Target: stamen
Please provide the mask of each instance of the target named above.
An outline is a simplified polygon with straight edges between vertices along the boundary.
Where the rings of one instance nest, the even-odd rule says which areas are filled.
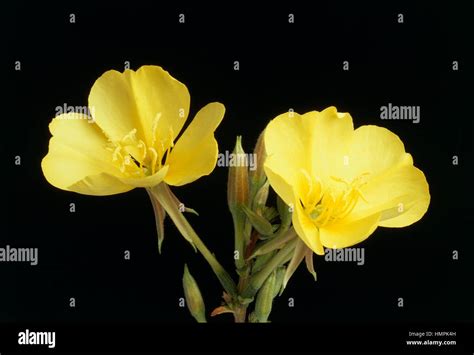
[[[302,197],[300,200],[305,211],[316,226],[321,227],[347,217],[354,209],[360,199],[367,202],[360,190],[360,187],[366,184],[366,177],[369,173],[364,173],[358,176],[350,182],[338,177],[333,176],[329,177],[333,180],[344,184],[343,190],[326,187],[324,191],[320,194],[318,202],[314,201],[314,190],[315,186],[319,186],[320,191],[322,185],[316,180],[311,178],[308,173],[302,170],[302,173],[305,178],[308,188],[307,195]]]
[[[313,186],[312,180],[309,174],[305,169],[301,169],[301,172],[304,177],[306,180],[307,186],[309,186],[309,188],[307,194],[308,197],[312,196]]]
[[[129,141],[133,144],[136,140],[136,134],[137,130],[138,129],[134,128],[127,134],[122,138],[121,142],[125,144],[128,140]]]
[[[151,174],[152,176],[155,172],[155,168],[158,157],[158,154],[154,148],[148,148],[148,150],[151,154]]]
[[[155,145],[157,137],[158,124],[162,113],[158,113],[153,120],[152,131],[152,140],[153,144],[150,148],[142,139],[138,139],[136,127],[129,132],[119,141],[111,141],[107,144],[106,149],[112,152],[112,161],[117,162],[117,166],[122,173],[138,177],[148,176],[154,174],[161,169],[163,159],[167,161],[171,150],[174,145],[173,140],[174,135],[172,127],[169,128],[168,137],[159,142],[158,150]]]
[[[121,146],[117,146],[113,152],[112,159],[113,161],[122,160],[123,158],[122,154],[121,153],[122,148]]]
[[[162,115],[160,111],[159,114],[158,112],[153,120],[152,127],[152,146],[155,146],[156,140],[156,133],[158,125],[159,122]]]

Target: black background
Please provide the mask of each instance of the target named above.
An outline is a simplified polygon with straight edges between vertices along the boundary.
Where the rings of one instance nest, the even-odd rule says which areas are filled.
[[[108,69],[123,71],[124,61],[130,61],[132,70],[146,64],[160,65],[188,87],[191,95],[191,117],[208,102],[217,101],[226,104],[226,115],[216,134],[220,151],[232,150],[236,135],[243,135],[244,150],[251,151],[261,130],[271,118],[291,108],[300,113],[335,105],[342,112],[351,112],[355,127],[369,123],[383,126],[398,134],[429,182],[432,199],[429,210],[420,222],[404,229],[379,229],[359,247],[365,247],[365,265],[326,262],[320,257],[314,257],[318,280],[314,282],[303,266],[296,273],[282,296],[275,301],[271,319],[275,324],[307,324],[315,327],[349,325],[348,335],[354,325],[400,325],[410,331],[411,324],[472,324],[474,294],[472,284],[473,259],[471,163],[472,155],[472,27],[473,3],[436,5],[431,3],[352,4],[348,2],[259,6],[234,3],[215,5],[149,2],[118,5],[18,4],[4,12],[7,18],[6,84],[2,138],[3,206],[0,246],[39,247],[39,265],[0,263],[0,321],[4,324],[112,324],[169,325],[195,322],[184,308],[177,307],[182,293],[181,279],[184,263],[188,264],[203,292],[208,312],[220,304],[221,288],[200,255],[193,252],[168,219],[162,255],[158,255],[153,212],[144,189],[109,197],[84,196],[59,190],[46,183],[39,164],[47,151],[49,136],[48,125],[58,105],[86,105],[91,84]],[[211,175],[172,191],[186,204],[201,214],[187,217],[202,238],[228,270],[233,271],[233,227],[226,205],[226,169],[217,167]],[[421,122],[380,120],[380,107],[389,104],[421,106]],[[209,321],[229,323],[233,318],[225,314]],[[186,24],[177,23],[180,12],[186,15]],[[350,62],[350,71],[341,70],[344,59]],[[131,261],[123,260],[124,250],[131,251]],[[14,156],[21,155],[22,166],[14,165]],[[295,24],[288,24],[288,13],[295,14]],[[21,60],[21,71],[14,71],[14,61]],[[459,71],[452,71],[452,60],[459,61]],[[69,308],[69,297],[76,298],[76,308]],[[293,309],[287,306],[289,296],[296,300]],[[452,166],[452,156],[459,156],[459,166]],[[233,71],[234,60],[240,61],[240,71]],[[76,213],[69,213],[70,202],[76,203]],[[69,23],[69,13],[76,15],[76,24]],[[404,298],[404,308],[397,307],[397,298]],[[399,12],[404,14],[404,24],[397,23]],[[453,250],[459,251],[459,260],[452,260]]]

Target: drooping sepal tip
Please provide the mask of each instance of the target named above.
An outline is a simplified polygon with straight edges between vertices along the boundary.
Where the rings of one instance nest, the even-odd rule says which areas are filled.
[[[162,248],[162,244],[164,240],[164,220],[166,216],[166,212],[162,206],[153,194],[150,189],[146,189],[151,201],[155,218],[155,223],[156,227],[158,244],[158,248],[159,254],[161,254]]]

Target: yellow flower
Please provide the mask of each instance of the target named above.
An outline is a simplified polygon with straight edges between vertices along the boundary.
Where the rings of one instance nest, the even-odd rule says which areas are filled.
[[[106,72],[94,83],[89,96],[89,110],[92,117],[78,113],[68,113],[55,117],[49,126],[52,136],[49,145],[49,152],[42,161],[42,169],[45,177],[53,185],[61,189],[89,195],[110,195],[125,192],[137,187],[154,187],[163,181],[167,184],[177,186],[189,183],[204,175],[208,175],[215,167],[218,151],[217,143],[214,137],[214,131],[222,120],[225,109],[221,103],[210,103],[200,110],[188,127],[175,143],[176,138],[182,129],[188,115],[190,103],[190,97],[186,86],[172,77],[168,72],[157,66],[143,66],[136,71],[127,70],[123,73],[112,70]]]
[[[296,232],[309,248],[318,254],[324,254],[323,246],[330,248],[344,248],[363,241],[374,232],[377,227],[405,227],[417,221],[427,212],[430,200],[429,187],[422,171],[413,166],[412,156],[406,152],[403,143],[395,134],[384,128],[372,125],[362,126],[354,130],[351,116],[347,113],[338,113],[335,107],[330,107],[321,112],[314,111],[301,115],[294,113],[285,113],[272,120],[265,129],[265,145],[268,156],[265,162],[265,170],[271,185],[279,196],[294,209],[292,220]]]

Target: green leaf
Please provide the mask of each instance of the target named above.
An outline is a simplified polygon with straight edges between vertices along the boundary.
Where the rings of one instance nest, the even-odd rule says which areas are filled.
[[[271,235],[273,232],[273,228],[271,224],[268,220],[252,211],[246,206],[242,206],[242,209],[246,215],[248,219],[252,225],[257,231],[259,233],[263,235]]]
[[[296,238],[296,234],[293,228],[291,228],[284,233],[276,233],[274,238],[270,238],[264,242],[257,245],[252,254],[249,258],[253,258],[253,257],[266,254],[275,250],[280,249],[288,242],[293,239]]]

